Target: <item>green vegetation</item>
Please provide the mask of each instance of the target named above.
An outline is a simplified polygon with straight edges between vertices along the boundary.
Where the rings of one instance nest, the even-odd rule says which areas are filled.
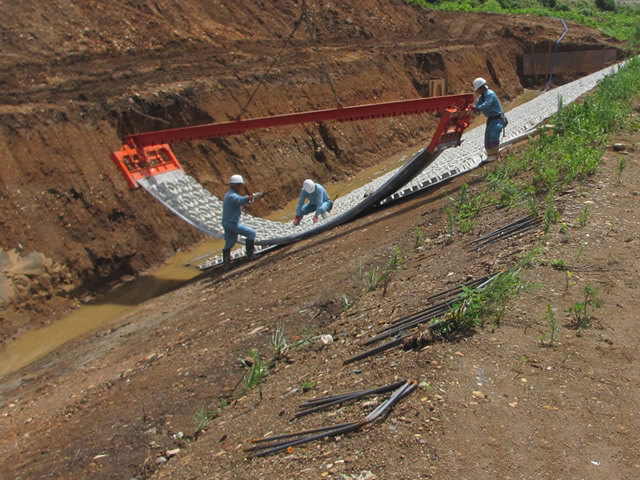
[[[316,382],[314,381],[306,381],[301,383],[301,388],[303,392],[306,392],[315,388],[316,386]]]
[[[621,176],[627,165],[625,156],[620,155],[619,157],[618,155],[618,160],[616,172],[617,178],[617,182],[620,183],[622,182]]]
[[[424,242],[423,233],[419,226],[418,228],[417,225],[414,230],[414,251],[416,251],[421,247],[423,246]]]
[[[549,331],[544,333],[540,336],[540,340],[543,345],[550,346],[557,342],[558,336],[558,327],[556,317],[551,305],[552,304],[547,304],[547,313],[544,318],[547,322],[549,326]]]
[[[455,225],[458,225],[459,232],[464,233],[474,230],[475,226],[473,219],[481,209],[490,203],[489,198],[485,192],[481,192],[477,194],[473,194],[468,185],[469,184],[465,184],[460,188],[457,201],[451,198],[449,199],[454,203],[447,213],[450,219],[451,228],[449,233],[453,234],[455,230]]]
[[[578,217],[578,222],[581,227],[582,227],[586,226],[590,213],[587,205],[585,205],[583,209],[580,213]]]
[[[352,308],[354,304],[349,298],[346,294],[343,294],[342,299],[342,308],[344,312],[347,312]]]
[[[240,396],[244,396],[249,390],[263,381],[269,372],[269,364],[262,359],[258,351],[252,349],[249,353],[252,362],[248,362],[242,359],[242,362],[245,368],[245,373],[242,380],[243,388]]]
[[[283,323],[279,322],[276,327],[276,329],[271,338],[271,344],[274,351],[274,356],[270,363],[272,365],[278,360],[286,356],[289,351],[297,349],[301,347],[312,343],[320,337],[313,332],[306,332],[303,338],[292,343],[289,343],[285,336],[285,328]]]
[[[516,265],[520,268],[525,268],[531,266],[534,262],[536,258],[544,252],[544,247],[541,245],[537,245],[525,253],[524,253],[519,256]]]
[[[427,8],[452,12],[456,11],[522,14],[561,18],[566,21],[571,21],[598,29],[606,34],[627,42],[632,49],[640,46],[640,8],[636,5],[618,3],[614,0],[473,0],[454,1],[440,0],[411,0]]]
[[[280,359],[284,355],[285,355],[290,346],[285,337],[284,330],[285,332],[284,324],[281,322],[279,322],[276,327],[275,331],[272,335],[271,340],[275,359]]]
[[[356,289],[369,293],[375,290],[380,286],[384,284],[389,280],[389,276],[395,271],[399,269],[405,261],[405,259],[400,248],[397,246],[393,248],[392,253],[384,269],[382,271],[379,266],[373,265],[366,274],[361,263],[358,266],[358,270],[356,274]],[[346,295],[343,295],[343,309],[347,304],[345,303]]]
[[[447,228],[451,236],[455,233],[457,224],[461,233],[472,229],[474,216],[485,206],[492,205],[499,207],[525,207],[530,211],[543,211],[544,231],[559,221],[559,213],[555,205],[555,196],[573,182],[584,180],[596,172],[603,154],[614,132],[631,126],[632,103],[628,100],[640,92],[640,59],[634,58],[615,75],[607,76],[582,104],[560,105],[559,110],[549,121],[555,126],[552,131],[542,134],[530,142],[529,149],[520,155],[509,155],[503,163],[485,176],[486,189],[473,194],[467,184],[461,187],[457,200],[451,199],[452,204],[447,210]]]
[[[517,269],[512,269],[499,274],[489,283],[482,288],[472,289],[464,287],[459,299],[439,322],[444,322],[444,326],[439,331],[445,337],[450,337],[456,334],[464,334],[479,326],[483,326],[486,318],[493,320],[495,324],[499,325],[508,299],[516,295],[521,290],[521,281]]]
[[[196,432],[200,432],[215,418],[219,415],[219,410],[215,409],[210,411],[205,405],[200,408],[194,414],[193,419],[196,425]]]
[[[572,326],[579,329],[587,328],[591,326],[592,315],[595,308],[600,308],[600,303],[597,297],[598,295],[598,290],[588,284],[584,289],[584,298],[582,302],[576,302],[565,311],[571,316],[572,322]]]

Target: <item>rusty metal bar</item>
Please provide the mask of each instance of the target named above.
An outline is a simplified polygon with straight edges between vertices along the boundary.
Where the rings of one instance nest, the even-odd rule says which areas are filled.
[[[200,125],[127,135],[125,139],[125,144],[133,148],[161,144],[173,144],[192,141],[197,139],[212,138],[242,134],[250,130],[304,123],[334,120],[343,122],[348,121],[358,121],[376,118],[393,117],[403,115],[420,114],[430,112],[443,112],[447,109],[453,109],[467,112],[474,101],[473,94],[461,94],[436,97],[428,97],[416,99],[345,107],[280,115],[250,119]]]

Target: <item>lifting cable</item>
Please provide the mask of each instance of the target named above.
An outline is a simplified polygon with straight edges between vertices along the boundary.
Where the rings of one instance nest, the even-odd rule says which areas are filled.
[[[343,105],[339,98],[338,94],[332,79],[329,73],[327,65],[317,44],[317,39],[313,31],[312,22],[307,12],[306,1],[302,0],[300,17],[294,22],[294,26],[281,49],[273,59],[270,65],[259,81],[238,115],[235,119],[240,120],[245,113],[252,102],[258,90],[265,82],[267,76],[279,61],[284,51],[291,43],[292,39],[300,25],[304,20],[306,29],[311,39],[314,49],[318,55],[324,73],[330,85],[338,107],[342,107]]]
[[[312,28],[312,23],[309,16],[306,12],[306,7],[305,0],[303,0],[302,5],[303,14],[302,17],[304,18],[307,31],[314,45],[314,49],[318,55],[319,59],[328,82],[330,85],[335,99],[338,107],[342,107],[343,105],[337,93],[337,91],[331,77],[326,63],[317,44],[317,39]]]
[[[291,32],[285,41],[285,42],[278,53],[274,58],[267,70],[262,76],[260,80],[245,104],[241,109],[236,119],[240,120],[242,116],[246,111],[253,100],[258,90],[264,83],[265,79],[279,60],[283,52],[290,44],[295,33],[305,17],[305,11],[304,0],[303,0],[301,13],[299,18],[294,22],[294,26]]]

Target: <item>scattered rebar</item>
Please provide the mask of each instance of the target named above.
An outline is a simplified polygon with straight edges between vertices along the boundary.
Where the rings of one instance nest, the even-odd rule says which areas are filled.
[[[473,245],[471,250],[474,251],[496,242],[502,240],[538,227],[541,222],[541,217],[537,216],[526,216],[475,239],[467,243],[467,247]]]
[[[439,312],[415,318],[411,315],[412,320],[404,324],[388,327],[385,331],[366,341],[363,345],[367,345],[393,335],[397,333],[397,338],[381,345],[359,354],[351,357],[343,361],[344,365],[357,361],[387,350],[402,344],[404,348],[410,348],[414,345],[422,344],[425,340],[418,338],[421,334],[416,335],[408,334],[403,334],[406,329],[415,327],[426,322],[430,334],[432,330],[442,328],[451,318],[442,318],[442,314],[446,314],[455,303],[452,299],[440,305],[444,308]],[[474,290],[480,290],[497,278],[501,274],[494,274],[494,276],[484,277],[482,282],[475,284]],[[434,320],[436,321],[432,323],[428,323]]]
[[[325,410],[335,405],[362,398],[366,396],[381,393],[385,393],[399,387],[405,381],[400,381],[395,383],[378,388],[338,395],[320,398],[309,401],[299,406],[299,408],[305,408],[305,410],[299,412],[293,417],[296,418],[319,411]]]
[[[251,457],[259,457],[263,456],[316,440],[334,437],[343,434],[359,430],[366,425],[374,422],[380,418],[384,413],[388,411],[398,402],[405,397],[415,389],[417,385],[415,380],[400,382],[400,386],[396,389],[390,397],[378,406],[363,419],[357,422],[346,423],[335,426],[324,427],[300,432],[269,437],[262,439],[251,440],[255,443],[261,444],[246,448],[245,451],[252,452]]]
[[[497,275],[493,274],[472,281],[460,287],[450,289],[432,296],[431,298],[440,298],[447,297],[444,301],[438,304],[434,305],[415,314],[410,315],[395,321],[389,326],[384,328],[375,336],[365,341],[362,345],[368,345],[389,337],[408,329],[427,323],[447,312],[454,305],[464,288],[477,289],[481,288],[494,278]]]

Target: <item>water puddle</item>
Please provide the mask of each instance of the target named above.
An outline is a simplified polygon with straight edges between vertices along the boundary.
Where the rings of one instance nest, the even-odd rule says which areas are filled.
[[[19,370],[73,339],[107,325],[115,320],[130,308],[178,287],[201,273],[194,265],[208,256],[220,254],[224,242],[219,239],[208,239],[197,244],[190,251],[178,253],[164,265],[148,275],[142,276],[134,281],[120,286],[90,304],[82,306],[61,319],[47,326],[26,333],[0,351],[0,377]],[[416,146],[399,153],[380,163],[362,170],[355,176],[343,182],[324,185],[332,199],[346,194],[403,165],[419,150],[420,146]],[[293,220],[298,197],[291,200],[283,209],[271,213],[267,219],[285,222]],[[540,93],[527,90],[522,96],[505,106],[506,111],[530,100]],[[471,125],[470,129],[484,124],[485,119],[479,115]]]
[[[93,302],[82,306],[60,319],[44,327],[27,332],[0,351],[0,378],[28,365],[73,339],[103,327],[114,321],[129,309],[178,287],[202,273],[194,266],[208,256],[220,254],[225,241],[218,239],[208,239],[200,242],[189,251],[178,253],[163,265],[148,275],[142,276],[132,282],[119,286]],[[355,176],[341,183],[324,185],[332,199],[347,194],[353,190],[404,164],[419,148],[418,146],[396,155],[381,163],[362,170]],[[296,197],[280,210],[272,212],[267,219],[285,222],[293,220],[298,198]]]

